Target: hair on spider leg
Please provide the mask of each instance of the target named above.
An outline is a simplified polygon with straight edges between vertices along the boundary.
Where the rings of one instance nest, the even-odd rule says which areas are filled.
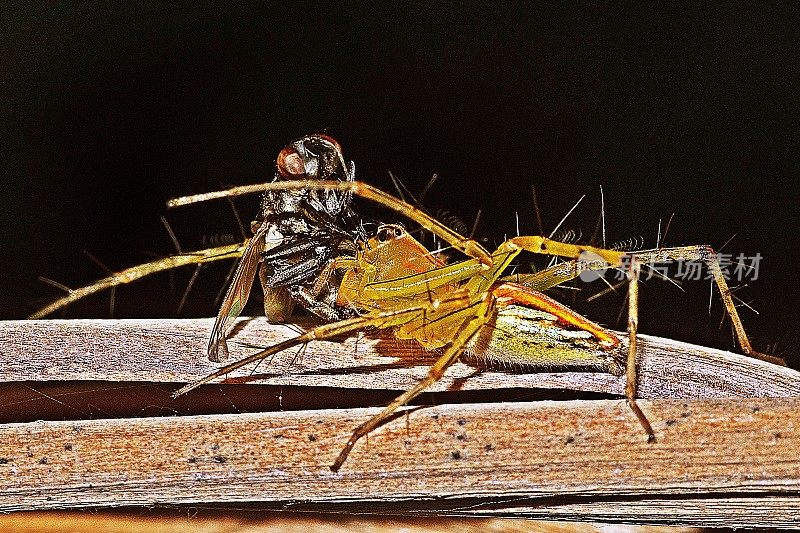
[[[101,269],[107,276],[111,276],[115,273],[111,269],[98,258],[87,250],[83,249],[82,253]],[[109,299],[109,318],[114,318],[116,305],[116,287],[112,287],[110,290]]]
[[[298,347],[294,355],[288,363],[288,366],[291,367],[302,364],[304,358],[308,347],[308,342]]]
[[[190,292],[202,269],[204,265],[199,263],[195,268],[188,282],[180,300],[177,309],[177,314],[181,314]]]
[[[543,220],[541,212],[540,205],[538,199],[537,190],[535,184],[531,184],[531,193],[534,209],[538,232],[539,235],[545,235]]]
[[[573,243],[580,242],[583,237],[582,231],[579,229],[575,230],[571,229],[562,229],[554,235],[553,239],[562,242],[569,243]]]
[[[636,237],[630,237],[624,240],[615,242],[609,249],[622,251],[629,252],[634,252],[639,250],[644,247],[644,239],[641,235]]]
[[[232,198],[228,197],[226,199],[231,209],[237,224],[242,239],[247,239],[248,235],[247,234],[241,217],[238,210],[235,205]]]
[[[407,201],[405,196],[404,191],[408,191],[405,185],[400,182],[400,181],[394,174],[391,170],[388,170],[388,174],[391,180],[395,190],[397,192],[398,196],[401,200],[405,202]]]

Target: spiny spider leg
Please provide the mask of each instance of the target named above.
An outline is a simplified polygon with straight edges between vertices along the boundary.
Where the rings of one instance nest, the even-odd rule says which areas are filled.
[[[341,335],[353,331],[362,330],[369,327],[384,329],[408,323],[414,320],[420,320],[426,312],[430,310],[431,304],[426,301],[424,305],[386,311],[379,311],[352,318],[319,326],[300,335],[274,345],[249,356],[224,366],[212,373],[179,389],[171,395],[176,398],[198,387],[248,364],[265,358],[294,346],[303,345],[315,340],[323,340]],[[444,305],[454,306],[463,304],[466,299],[465,293],[461,292],[453,295],[438,303],[437,306]]]
[[[638,379],[638,367],[636,362],[637,350],[638,316],[638,286],[640,271],[640,265],[634,257],[630,262],[628,275],[629,279],[628,304],[628,330],[629,338],[628,355],[626,365],[626,378],[625,395],[629,406],[648,435],[648,442],[655,442],[655,434],[649,421],[637,403],[636,398]]]
[[[401,407],[418,396],[429,387],[441,379],[446,369],[459,359],[466,345],[487,321],[494,309],[494,299],[488,292],[476,314],[465,323],[441,356],[429,369],[425,377],[410,389],[399,396],[380,412],[356,428],[330,468],[334,472],[338,471],[347,458],[359,439],[385,423],[397,409]]]
[[[182,254],[167,257],[125,269],[115,273],[90,285],[76,289],[69,290],[67,295],[57,300],[29,315],[28,319],[38,319],[43,318],[85,297],[100,291],[132,282],[155,273],[187,265],[200,264],[240,257],[247,244],[247,242],[233,244]]]
[[[716,253],[709,245],[689,245],[691,246],[673,247],[629,252],[628,256],[642,264],[655,264],[679,261],[700,261],[706,265],[719,291],[726,313],[730,318],[736,338],[743,353],[749,356],[775,364],[786,365],[783,359],[757,351],[753,349],[732,297],[732,292],[727,283]],[[517,282],[540,291],[548,289],[579,277],[583,272],[607,270],[608,265],[605,261],[587,255],[587,259],[579,259],[561,263],[532,274],[518,274],[507,276],[501,279]]]

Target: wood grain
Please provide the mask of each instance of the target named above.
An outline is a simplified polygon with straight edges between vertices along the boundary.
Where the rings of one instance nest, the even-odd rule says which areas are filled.
[[[244,506],[278,510],[472,516],[517,516],[544,519],[731,527],[797,527],[800,523],[800,376],[795,371],[730,353],[644,336],[641,353],[643,408],[654,425],[658,440],[650,445],[623,400],[561,401],[454,404],[412,409],[358,444],[339,474],[327,468],[355,426],[376,409],[318,409],[297,411],[89,419],[90,414],[78,413],[75,419],[0,424],[0,511],[139,506]],[[213,369],[202,356],[211,320],[56,320],[0,323],[1,389],[55,382],[68,392],[73,383],[120,381],[157,383],[169,388]],[[312,344],[296,361],[292,353],[250,376],[250,368],[232,377],[234,382],[341,388],[341,393],[405,388],[421,376],[431,355],[382,337]],[[620,392],[621,379],[603,374],[521,374],[486,371],[459,364],[449,371],[439,390],[494,390],[500,387],[565,387],[610,393]],[[231,346],[235,357],[292,335],[289,328],[244,319]]]
[[[0,427],[0,510],[129,505],[251,505],[290,510],[332,510],[366,512],[443,513],[474,516],[503,515],[608,521],[626,520],[673,524],[776,526],[796,525],[800,510],[800,455],[800,427],[794,423],[800,399],[741,399],[734,410],[728,400],[711,400],[642,402],[654,423],[659,440],[649,445],[623,401],[549,402],[447,406],[419,409],[381,429],[358,447],[339,474],[327,468],[355,424],[374,413],[375,409],[338,410],[183,417],[8,424]]]
[[[12,321],[0,323],[0,381],[58,381],[93,380],[166,382],[175,383],[193,381],[217,368],[203,356],[213,319],[130,319],[125,320],[66,320]],[[800,373],[741,355],[641,334],[639,398],[707,398],[800,396]],[[377,336],[310,343],[300,355],[297,351],[280,354],[268,365],[263,363],[254,375],[252,365],[230,375],[232,382],[253,382],[278,385],[321,386],[370,389],[406,390],[421,378],[436,355],[424,352],[413,343]],[[616,394],[623,394],[624,378],[602,373],[527,373],[486,371],[457,362],[431,390],[480,390],[516,387],[567,389]],[[232,357],[240,357],[295,335],[293,327],[271,325],[263,318],[239,320],[234,338],[229,342]]]

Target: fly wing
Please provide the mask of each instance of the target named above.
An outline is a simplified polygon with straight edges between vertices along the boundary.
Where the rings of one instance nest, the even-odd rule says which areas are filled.
[[[238,316],[246,304],[255,278],[256,272],[266,245],[265,237],[267,233],[268,224],[262,224],[257,230],[249,242],[242,256],[231,284],[228,289],[215,321],[210,337],[207,351],[209,360],[216,362],[224,361],[228,355],[226,340],[231,321]]]

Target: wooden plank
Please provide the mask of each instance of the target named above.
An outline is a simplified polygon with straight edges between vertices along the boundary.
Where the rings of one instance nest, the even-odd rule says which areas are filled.
[[[463,405],[418,409],[381,429],[357,447],[339,474],[327,468],[356,423],[375,413],[375,409],[335,410],[113,420],[53,421],[0,425],[0,510],[77,508],[128,505],[257,505],[277,509],[545,517],[572,520],[629,521],[670,524],[765,527],[800,526],[800,448],[799,399],[750,399],[742,400],[662,400],[641,402],[658,433],[658,441],[648,445],[635,419],[621,400]]]
[[[57,320],[0,322],[0,381],[58,381],[91,380],[167,382],[172,383],[193,381],[217,368],[203,356],[212,319],[148,319],[144,320]],[[639,396],[643,398],[703,398],[800,396],[800,373],[737,354],[649,336],[641,335]],[[262,364],[254,375],[252,366],[231,374],[232,382],[248,382],[278,385],[320,386],[371,389],[405,390],[422,377],[435,355],[421,350],[414,343],[378,336],[310,343],[302,354],[291,352],[279,355],[268,365]],[[432,390],[488,390],[514,387],[567,389],[617,394],[623,394],[624,378],[601,373],[528,373],[487,371],[458,362]],[[297,334],[288,326],[272,325],[262,318],[240,320],[230,346],[233,357],[242,356]]]
[[[794,527],[800,525],[800,458],[796,457],[800,436],[799,373],[739,355],[651,337],[642,339],[641,362],[643,407],[656,428],[657,442],[649,445],[623,400],[473,404],[414,409],[360,443],[337,475],[327,468],[354,427],[376,409],[319,409],[288,412],[137,418],[88,420],[97,412],[76,409],[69,399],[77,381],[96,383],[81,392],[108,417],[123,412],[105,403],[100,381],[150,382],[129,389],[134,415],[154,400],[141,392],[154,384],[164,398],[155,411],[177,413],[166,398],[176,383],[191,380],[214,368],[202,355],[212,320],[109,320],[0,322],[0,388],[6,413],[17,411],[29,399],[15,396],[26,389],[66,406],[73,421],[56,420],[66,415],[57,411],[36,415],[49,421],[0,424],[0,511],[131,506],[241,506],[298,511],[505,516],[566,520],[743,527]],[[337,387],[343,397],[406,388],[423,374],[433,356],[383,336],[312,344],[298,359],[292,352],[251,374],[250,368],[234,376],[231,382],[301,387],[315,395],[321,386]],[[604,374],[526,374],[484,371],[460,363],[450,370],[438,389],[476,391],[515,387],[560,387],[619,394],[623,380]],[[241,321],[231,345],[234,357],[293,335],[291,329],[258,319]],[[41,394],[41,387],[59,387],[59,395]],[[185,407],[196,404],[201,396],[187,396]]]

